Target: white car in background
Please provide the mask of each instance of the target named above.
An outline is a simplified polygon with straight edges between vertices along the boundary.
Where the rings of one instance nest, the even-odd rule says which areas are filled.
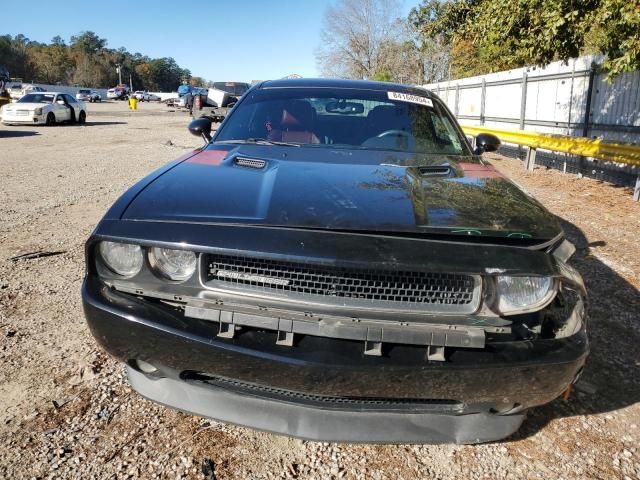
[[[7,89],[9,93],[10,98],[14,101],[18,100],[22,95],[23,88],[23,84],[15,84],[13,85]]]
[[[137,100],[142,102],[145,101],[160,101],[161,99],[160,97],[152,93],[150,93],[146,91],[136,91],[133,95]]]
[[[77,100],[68,94],[59,92],[36,92],[27,94],[14,103],[4,105],[0,110],[0,119],[3,124],[29,124],[34,125],[41,124],[52,125],[63,122],[80,123],[85,123],[87,114],[86,103]]]
[[[35,85],[13,85],[9,90],[9,94],[13,101],[17,101],[19,99],[23,96],[29,93],[42,92],[47,91],[43,88]]]

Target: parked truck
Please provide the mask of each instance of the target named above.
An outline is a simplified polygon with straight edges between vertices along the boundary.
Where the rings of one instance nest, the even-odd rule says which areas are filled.
[[[200,104],[194,99],[194,111],[202,116],[211,118],[213,122],[218,122],[222,121],[229,111],[246,91],[251,87],[248,83],[240,82],[214,82],[212,87],[208,89],[205,99],[201,97]]]

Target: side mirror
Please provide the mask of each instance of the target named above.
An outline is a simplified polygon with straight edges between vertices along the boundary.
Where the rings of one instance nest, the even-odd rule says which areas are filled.
[[[204,117],[193,120],[189,125],[188,128],[191,134],[201,137],[208,143],[211,139],[211,135],[212,123],[211,119]]]
[[[489,152],[497,151],[501,144],[499,138],[492,134],[485,133],[481,133],[476,137],[475,144],[476,146],[473,153],[476,155],[481,155],[482,153]]]
[[[55,102],[60,105],[65,105],[65,104],[64,100],[60,99],[59,99]]]

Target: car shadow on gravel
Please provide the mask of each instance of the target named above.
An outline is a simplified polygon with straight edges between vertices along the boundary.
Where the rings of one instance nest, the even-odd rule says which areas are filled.
[[[549,404],[531,410],[519,431],[505,441],[519,440],[534,435],[554,419],[587,415],[612,413],[640,402],[640,337],[638,333],[640,325],[640,293],[636,288],[597,257],[597,248],[606,245],[606,238],[588,241],[582,231],[572,224],[560,219],[569,240],[575,244],[577,250],[571,262],[584,278],[588,293],[588,328],[590,340],[590,353],[580,379],[574,386],[568,401],[557,399]]]
[[[40,135],[39,132],[32,131],[12,130],[0,130],[0,138],[21,137],[33,136]]]
[[[74,126],[78,127],[79,126],[84,127],[99,126],[120,125],[125,125],[129,123],[127,122],[115,121],[87,121],[83,124],[67,124],[67,126]]]

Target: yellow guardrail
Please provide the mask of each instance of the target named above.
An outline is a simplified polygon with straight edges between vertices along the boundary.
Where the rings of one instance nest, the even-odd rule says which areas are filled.
[[[463,125],[462,129],[467,135],[476,136],[481,133],[488,133],[496,135],[502,142],[521,145],[536,149],[542,149],[594,158],[602,160],[631,165],[640,166],[640,145],[611,143],[596,139],[558,135],[544,134],[527,131],[506,130],[480,126],[467,126]]]

